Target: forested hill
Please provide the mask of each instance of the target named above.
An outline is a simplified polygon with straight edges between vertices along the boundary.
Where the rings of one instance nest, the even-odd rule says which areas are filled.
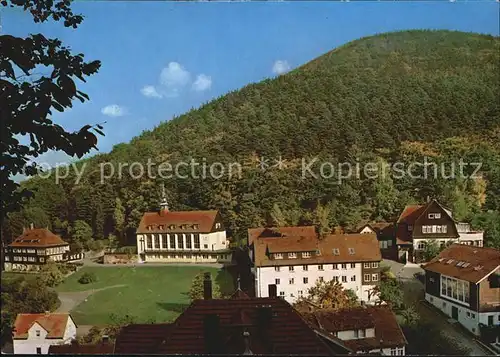
[[[145,162],[150,158],[156,162],[167,161],[171,163],[187,159],[229,162],[237,160],[250,163],[258,157],[274,158],[280,155],[294,164],[285,169],[263,172],[249,164],[241,179],[167,179],[165,183],[173,209],[219,208],[231,233],[238,240],[245,236],[246,228],[267,223],[282,224],[313,223],[327,229],[336,225],[353,226],[363,221],[393,218],[406,203],[417,201],[428,195],[438,198],[459,212],[458,217],[478,220],[483,226],[489,218],[482,216],[488,210],[499,211],[500,184],[498,139],[500,120],[498,53],[500,49],[500,39],[491,36],[449,31],[408,31],[378,35],[358,40],[336,49],[284,75],[247,86],[223,96],[140,135],[127,144],[119,144],[108,154],[98,155],[86,161],[85,174],[77,186],[71,176],[56,186],[52,180],[31,179],[24,185],[38,190],[36,196],[23,212],[11,216],[8,234],[12,235],[30,220],[38,225],[47,224],[71,237],[76,222],[81,226],[83,221],[92,226],[92,236],[101,238],[112,234],[131,238],[143,212],[157,207],[160,181],[152,179],[114,178],[99,185],[98,163]],[[338,184],[331,180],[301,180],[296,164],[301,158],[319,156],[340,160],[358,158],[381,161],[412,160],[429,154],[444,162],[464,156],[485,161],[483,179],[463,182],[459,180],[352,180]]]

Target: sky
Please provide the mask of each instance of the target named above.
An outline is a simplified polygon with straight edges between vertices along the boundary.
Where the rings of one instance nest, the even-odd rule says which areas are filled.
[[[83,14],[86,20],[76,29],[66,29],[62,23],[50,22],[36,25],[29,15],[19,10],[6,10],[1,13],[3,33],[20,36],[36,33],[59,38],[76,53],[84,53],[87,60],[101,60],[102,66],[98,73],[87,78],[87,83],[78,83],[78,88],[90,96],[90,100],[81,105],[78,101],[70,111],[54,114],[53,119],[68,130],[77,130],[85,124],[104,123],[105,137],[99,137],[98,147],[100,152],[109,152],[115,144],[129,141],[142,132],[215,98],[254,82],[281,75],[349,41],[383,32],[412,29],[443,29],[499,35],[499,1],[458,0],[454,2],[445,1],[329,2],[203,2],[119,1],[78,1],[73,4],[74,12]],[[70,160],[64,153],[50,152],[41,156],[37,161],[53,166]]]

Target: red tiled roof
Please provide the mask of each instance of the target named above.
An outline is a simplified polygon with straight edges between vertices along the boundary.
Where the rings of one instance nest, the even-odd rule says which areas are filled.
[[[252,228],[248,229],[248,245],[251,245],[256,239],[267,238],[281,238],[288,237],[305,238],[305,239],[313,237],[316,238],[317,236],[316,230],[314,226],[292,226],[288,227],[278,227],[256,228]]]
[[[122,328],[116,339],[114,352],[117,354],[147,354],[156,353],[161,343],[166,337],[172,326],[172,324],[132,324]]]
[[[407,341],[398,323],[394,314],[388,307],[380,306],[369,306],[333,311],[320,310],[312,313],[304,314],[306,319],[314,326],[330,333],[343,331],[375,328],[375,337],[352,340],[343,340],[344,344],[355,351],[370,350],[380,348],[400,347],[406,345]]]
[[[404,223],[413,224],[418,217],[419,217],[426,205],[407,205],[399,217],[397,223]]]
[[[218,214],[217,210],[213,210],[209,211],[188,211],[146,212],[143,216],[137,230],[138,233],[173,232],[186,233],[207,233],[211,232]],[[175,226],[175,229],[170,229],[171,224]],[[181,229],[180,225],[186,225],[184,229]],[[152,226],[150,231],[147,226]],[[159,226],[165,226],[161,230]],[[196,229],[194,225],[199,225]]]
[[[319,355],[330,355],[331,351],[293,308],[290,304],[279,298],[246,298],[241,299],[237,298],[228,299],[195,300],[185,312],[178,317],[157,353],[162,354],[199,354],[206,353],[204,333],[204,318],[209,315],[217,315],[220,321],[218,333],[213,331],[220,340],[225,351],[220,353],[241,354],[244,350],[243,331],[247,330],[250,334],[250,348],[254,354],[298,354],[310,356]],[[258,313],[260,308],[269,309],[268,320],[261,320]]]
[[[485,277],[500,267],[500,250],[495,249],[458,244],[454,244],[441,252],[439,255],[424,266],[425,270],[434,272],[474,283],[477,283]],[[460,262],[470,263],[465,267],[455,265]]]
[[[38,228],[34,229],[26,230],[22,235],[15,239],[12,243],[7,246],[12,247],[48,247],[53,246],[68,245],[68,243],[63,240],[59,236],[54,234],[50,231],[44,228]]]
[[[48,354],[66,354],[70,355],[87,354],[95,354],[99,355],[104,354],[113,354],[114,350],[114,344],[110,343],[102,343],[93,345],[89,344],[84,344],[72,343],[74,344],[53,345],[49,346]]]
[[[287,238],[265,239],[258,239],[254,243],[255,266],[297,265],[308,264],[322,264],[373,261],[379,261],[382,259],[377,238],[375,234],[346,234],[328,235],[321,239],[315,237]],[[311,258],[281,259],[270,259],[268,253],[272,253],[310,251],[315,251],[320,250],[320,255],[311,256]],[[339,249],[339,255],[334,255],[333,249]],[[349,254],[349,248],[354,249],[354,254]]]
[[[63,338],[68,321],[71,318],[69,314],[65,313],[42,313],[40,314],[18,314],[14,324],[13,335],[13,339],[26,339],[28,336],[28,330],[32,327],[34,323],[38,323],[41,327],[47,331],[47,338]]]

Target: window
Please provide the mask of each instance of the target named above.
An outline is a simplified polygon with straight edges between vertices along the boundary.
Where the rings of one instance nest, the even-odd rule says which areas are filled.
[[[371,265],[372,268],[378,268],[379,264],[378,262],[372,262]]]
[[[359,338],[359,330],[355,330],[353,331],[354,335],[354,338]]]
[[[278,285],[280,284],[280,279],[278,278],[275,279],[275,284]]]
[[[356,276],[355,275],[351,276],[351,280],[350,278],[351,282],[355,282],[356,280]]]
[[[413,231],[413,225],[408,225],[408,231],[411,231],[409,232]]]
[[[276,272],[279,272],[280,271],[280,267],[278,266],[276,266],[274,267]]]
[[[470,318],[471,316],[470,312],[468,310],[466,313],[466,316]]]
[[[292,259],[297,258],[297,257],[296,253],[288,253],[288,258]]]
[[[308,284],[308,277],[304,277],[303,279],[303,283],[306,284]]]
[[[347,276],[342,276],[341,279],[342,279],[342,283],[346,283],[347,281]]]
[[[442,225],[442,233],[447,233],[447,225]]]
[[[208,244],[204,244],[204,249],[208,249]],[[182,247],[181,248],[182,250]]]
[[[442,233],[442,226],[439,226],[438,224],[437,229],[437,233]]]
[[[285,292],[284,291],[280,291],[279,296],[280,294],[280,297],[284,298],[285,296]]]
[[[444,276],[441,276],[441,295],[457,301],[469,304],[469,282],[448,277]]]
[[[471,313],[471,316],[474,320],[476,316],[475,317],[475,313]]]
[[[274,255],[274,259],[283,259],[283,254],[281,253],[275,253]]]
[[[40,330],[36,330],[36,336],[39,337],[40,337]]]
[[[376,273],[374,274],[372,274],[372,281],[378,281],[378,274]]]
[[[369,282],[370,280],[371,275],[369,274],[364,274],[364,278],[365,282]]]
[[[356,266],[356,264],[355,263],[351,263],[350,267],[353,268],[357,267]]]
[[[338,268],[338,264],[333,264],[332,267],[333,270],[337,270]]]
[[[167,236],[164,234],[161,235],[161,240],[163,249],[167,249]],[[189,245],[191,245],[191,241],[189,239]]]
[[[182,234],[178,234],[177,241],[178,241],[178,245],[179,249],[184,249],[184,243]],[[205,245],[205,248],[208,248],[208,245]]]
[[[355,253],[355,252],[354,248],[348,248],[348,251],[350,255],[354,255]]]
[[[393,356],[397,355],[397,349],[395,348],[391,348],[390,352],[391,356]]]
[[[340,256],[340,252],[338,248],[334,248],[333,250],[333,254],[338,256],[339,254]]]
[[[311,257],[311,253],[309,252],[303,252],[302,254],[302,258],[309,258]]]
[[[36,347],[36,354],[41,354],[41,347]]]
[[[432,225],[432,233],[437,233],[437,226],[436,225]]]
[[[366,336],[365,330],[359,330],[358,334],[359,338],[365,338]]]
[[[363,267],[366,268],[370,268],[371,266],[371,264],[369,263],[364,263]]]
[[[339,282],[339,277],[338,276],[334,276],[332,280],[337,283]]]
[[[176,248],[175,241],[175,234],[170,234],[169,237],[170,243],[170,247],[171,249],[175,249]],[[198,244],[197,248],[199,249],[200,248],[200,244],[199,237],[198,238]],[[195,238],[195,249],[196,247],[196,236]]]
[[[341,264],[341,269],[347,269],[347,264]]]
[[[292,272],[294,271],[294,266],[289,266],[289,271]]]
[[[294,278],[290,278],[289,280],[289,284],[292,285],[294,284]]]
[[[322,282],[324,281],[324,278],[323,277],[319,277],[319,281]]]
[[[397,348],[397,355],[402,355],[400,356],[404,355],[404,348]]]
[[[221,228],[221,223],[216,223],[215,226],[216,230],[217,229]]]
[[[152,237],[153,236],[149,235],[147,237],[147,249],[151,249],[153,248]]]
[[[303,296],[303,292],[304,291],[300,290],[298,292],[299,297]]]
[[[307,265],[303,265],[303,271],[308,271],[308,266]]]
[[[200,239],[199,234],[194,234],[194,247],[195,249],[199,249],[200,247]]]
[[[323,270],[323,265],[318,265],[318,269],[319,271],[323,271],[324,269]]]
[[[425,240],[424,242],[420,241],[422,242],[418,242],[417,245],[417,249],[420,250],[424,250],[426,245],[426,244]]]

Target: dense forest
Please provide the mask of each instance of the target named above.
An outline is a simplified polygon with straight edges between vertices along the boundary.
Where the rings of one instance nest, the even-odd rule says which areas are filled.
[[[166,189],[171,209],[220,209],[234,243],[244,242],[247,228],[267,224],[315,224],[322,232],[341,226],[351,229],[365,222],[395,219],[405,204],[423,202],[429,195],[454,210],[455,219],[470,220],[476,228],[485,229],[488,244],[500,247],[500,72],[498,61],[500,39],[492,36],[448,31],[407,31],[378,35],[358,40],[338,48],[282,76],[246,86],[144,132],[129,143],[116,145],[111,152],[80,161],[76,165],[86,170],[77,184],[74,169],[68,177],[56,184],[54,176],[45,179],[34,177],[21,184],[36,193],[22,211],[10,214],[3,232],[6,239],[12,239],[31,223],[41,227],[48,227],[72,240],[117,238],[124,245],[134,243],[134,233],[143,212],[158,209],[162,182]],[[480,174],[473,177],[429,177],[425,178],[381,176],[375,179],[362,174],[339,182],[338,177],[303,177],[303,157],[307,162],[316,157],[318,162],[313,171],[318,172],[321,162],[377,163],[378,167],[399,162],[406,165],[426,159],[446,167],[445,175],[450,176],[450,167],[460,161],[482,163]],[[99,165],[140,162],[146,167],[148,160],[158,163],[167,162],[173,165],[181,161],[242,163],[242,177],[203,178],[195,177],[165,179],[144,176],[136,179],[127,169],[101,183]],[[285,167],[262,170],[258,164],[262,157],[272,160],[281,156],[285,161]],[[465,167],[465,176],[472,174],[474,167]]]

